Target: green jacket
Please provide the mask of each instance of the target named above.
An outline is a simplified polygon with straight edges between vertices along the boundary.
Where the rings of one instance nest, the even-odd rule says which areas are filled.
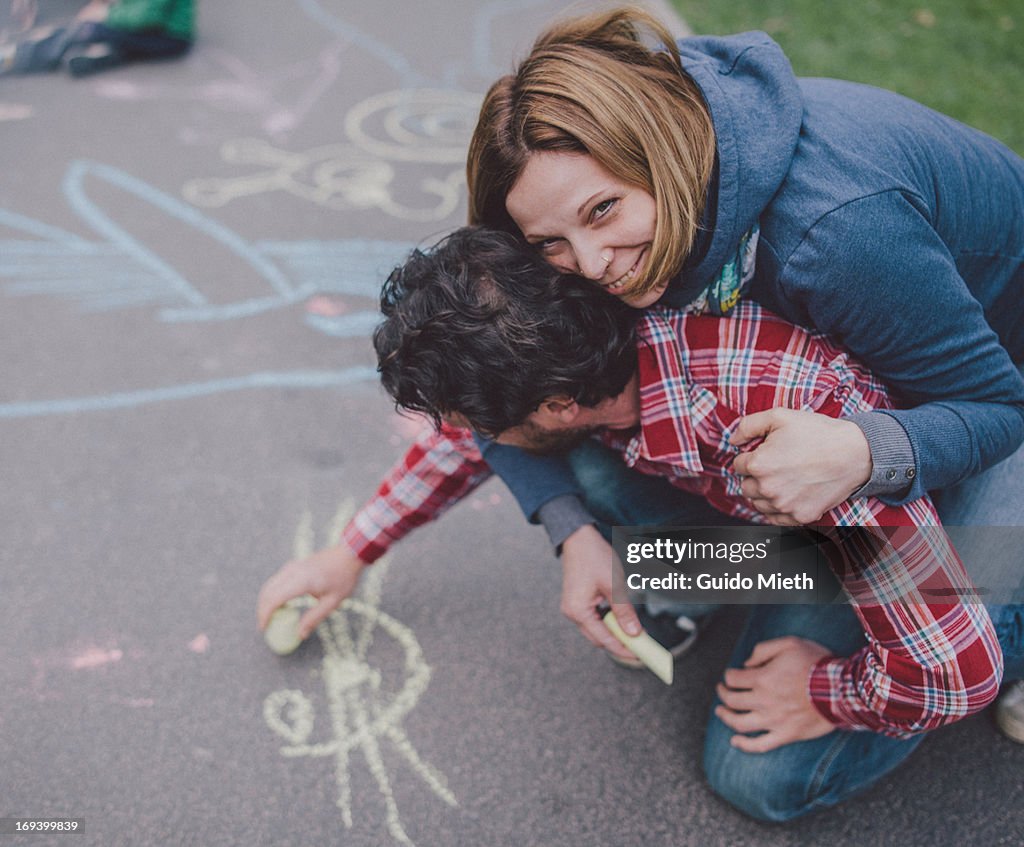
[[[154,31],[191,41],[193,37],[194,27],[194,0],[118,0],[110,9],[105,23],[112,28],[131,32]]]

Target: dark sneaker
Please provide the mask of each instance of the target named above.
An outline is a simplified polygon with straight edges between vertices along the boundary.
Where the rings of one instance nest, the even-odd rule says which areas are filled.
[[[1002,693],[996,703],[995,710],[995,716],[997,724],[1004,734],[1011,739],[1019,743],[1024,743],[1024,680],[1019,680],[1007,686]]]
[[[69,51],[69,57],[67,61],[68,70],[73,77],[80,77],[92,74],[123,64],[125,60],[124,54],[111,44],[103,43],[95,43]]]
[[[654,616],[647,611],[645,606],[641,605],[636,608],[638,617],[643,628],[648,634],[669,651],[675,661],[691,649],[697,640],[699,627],[697,622],[686,616],[675,616],[665,613]],[[633,669],[640,669],[644,667],[643,663],[637,658],[624,659],[614,654],[608,653],[609,657],[618,664]]]

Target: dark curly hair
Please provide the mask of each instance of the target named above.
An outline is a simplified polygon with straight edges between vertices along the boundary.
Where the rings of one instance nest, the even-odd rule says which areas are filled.
[[[381,294],[381,309],[386,319],[375,331],[373,340],[383,385],[399,408],[425,413],[439,426],[444,415],[459,413],[480,433],[491,437],[520,424],[550,396],[567,395],[586,407],[620,394],[636,369],[635,326],[639,313],[584,280],[555,271],[510,234],[479,227],[466,227],[454,232],[426,251],[417,250],[388,276]]]

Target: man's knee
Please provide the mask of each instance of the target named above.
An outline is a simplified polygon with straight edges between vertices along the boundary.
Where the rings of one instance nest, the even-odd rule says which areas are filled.
[[[767,753],[747,754],[730,745],[731,731],[713,715],[709,723],[704,752],[704,769],[711,787],[728,802],[749,816],[764,821],[788,821],[844,801],[855,795],[886,775],[906,759],[924,738],[923,734],[907,739],[896,739],[869,732],[833,732],[816,739],[785,745]]]
[[[726,744],[724,748],[705,748],[704,769],[710,786],[717,794],[746,815],[762,821],[781,822],[796,818],[811,811],[814,807],[807,796],[807,775],[795,772],[771,753],[759,754],[744,753]]]
[[[857,768],[858,755],[855,742],[858,733],[834,732],[814,740],[785,745],[765,753],[744,753],[730,744],[733,732],[712,714],[708,727],[704,750],[704,769],[711,788],[732,805],[749,816],[762,821],[781,822],[797,818],[823,807],[833,805],[846,797],[857,782],[854,774],[847,772],[850,767]],[[866,783],[873,780],[866,773]]]

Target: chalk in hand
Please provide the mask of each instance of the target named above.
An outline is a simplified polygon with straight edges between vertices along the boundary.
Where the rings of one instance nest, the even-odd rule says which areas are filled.
[[[275,610],[272,614],[264,633],[265,641],[272,651],[279,655],[288,655],[295,651],[302,642],[298,630],[302,612],[297,608],[288,605],[284,605]]]
[[[645,631],[637,636],[630,636],[624,632],[612,611],[608,611],[603,617],[603,621],[612,634],[660,679],[668,685],[672,684],[674,666],[672,657],[669,651],[655,640]]]

